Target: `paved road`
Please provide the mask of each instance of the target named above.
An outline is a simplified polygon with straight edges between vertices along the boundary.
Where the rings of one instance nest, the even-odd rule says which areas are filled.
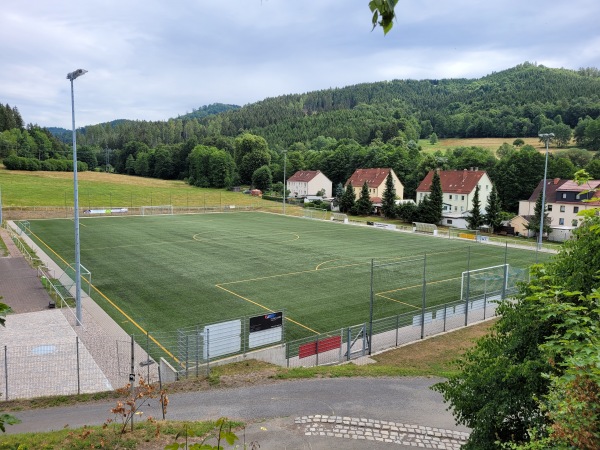
[[[339,378],[290,381],[232,389],[217,389],[206,391],[175,394],[169,396],[167,419],[180,420],[216,419],[223,416],[252,423],[246,431],[246,441],[258,440],[262,449],[277,448],[295,449],[358,448],[393,449],[414,449],[423,438],[418,434],[428,427],[467,432],[464,427],[456,426],[450,413],[446,411],[440,395],[430,389],[431,385],[440,380],[431,378]],[[65,407],[25,411],[16,413],[23,423],[7,428],[8,433],[33,432],[83,426],[87,424],[100,424],[110,417],[110,409],[115,403],[97,403]],[[367,424],[366,429],[374,429],[377,423],[391,422],[418,426],[416,439],[407,437],[408,445],[361,440],[347,435],[345,439],[341,437],[315,436],[315,428],[302,422],[302,418],[313,421],[314,416],[341,417],[361,419]],[[144,416],[161,417],[157,402],[143,407]],[[434,441],[430,446],[426,443],[425,448],[437,448]],[[456,448],[450,445],[446,448]]]

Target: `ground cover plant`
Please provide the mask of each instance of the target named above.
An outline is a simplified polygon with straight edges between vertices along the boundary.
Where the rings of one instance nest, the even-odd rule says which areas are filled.
[[[460,299],[461,273],[466,270],[499,265],[506,261],[513,267],[526,268],[538,257],[534,252],[510,248],[488,245],[312,220],[254,212],[248,213],[82,218],[80,230],[81,242],[81,262],[92,274],[92,296],[125,328],[134,333],[172,331],[177,328],[218,322],[239,317],[283,310],[287,319],[284,324],[286,339],[294,339],[365,322],[369,316],[371,267],[372,260],[391,264],[375,276],[374,318],[379,318],[412,311],[418,312],[422,302],[423,253],[427,252],[427,307]],[[73,261],[73,224],[71,219],[30,220],[31,236],[63,266]]]

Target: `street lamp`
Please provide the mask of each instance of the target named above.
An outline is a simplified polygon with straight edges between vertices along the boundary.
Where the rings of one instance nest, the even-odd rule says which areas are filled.
[[[287,150],[283,150],[284,157],[283,186],[283,196],[282,194],[283,200],[283,215],[285,215],[286,201],[286,194],[287,188],[286,190],[287,185],[286,176],[286,160]]]
[[[539,138],[544,140],[546,149],[545,156],[544,176],[542,190],[542,202],[541,209],[540,228],[538,238],[538,250],[542,250],[542,239],[544,223],[545,213],[545,205],[546,185],[547,171],[548,159],[548,155],[549,141],[555,136],[554,133],[542,133],[544,134],[539,134]]]
[[[76,318],[78,326],[82,324],[81,299],[81,280],[80,257],[79,217],[78,187],[77,168],[76,137],[74,99],[74,94],[73,81],[80,76],[88,72],[83,69],[79,69],[73,72],[68,73],[66,78],[70,80],[71,88],[72,123],[73,167],[74,195],[75,253],[75,278],[76,300]]]

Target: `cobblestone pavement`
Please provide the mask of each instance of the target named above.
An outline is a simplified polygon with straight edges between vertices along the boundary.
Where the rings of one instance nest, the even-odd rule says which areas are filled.
[[[297,417],[294,423],[304,426],[304,436],[312,436],[338,438],[391,443],[422,448],[436,449],[459,450],[465,444],[469,434],[465,432],[456,431],[430,427],[369,419],[321,415]]]

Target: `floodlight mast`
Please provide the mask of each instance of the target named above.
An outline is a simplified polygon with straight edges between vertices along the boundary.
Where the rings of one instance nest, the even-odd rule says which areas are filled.
[[[538,236],[538,250],[542,250],[542,242],[545,213],[546,182],[547,175],[548,157],[549,141],[556,136],[554,133],[539,133],[539,138],[545,140],[545,157],[544,176],[542,190],[542,202],[541,209],[540,228]]]
[[[74,217],[75,239],[75,278],[76,300],[76,318],[77,326],[82,325],[81,294],[81,276],[79,222],[78,182],[77,169],[76,133],[75,122],[74,93],[74,88],[73,81],[80,76],[84,75],[88,71],[83,69],[79,69],[67,74],[67,80],[70,80],[71,88],[72,123],[72,136],[73,158],[73,172],[74,194]]]

